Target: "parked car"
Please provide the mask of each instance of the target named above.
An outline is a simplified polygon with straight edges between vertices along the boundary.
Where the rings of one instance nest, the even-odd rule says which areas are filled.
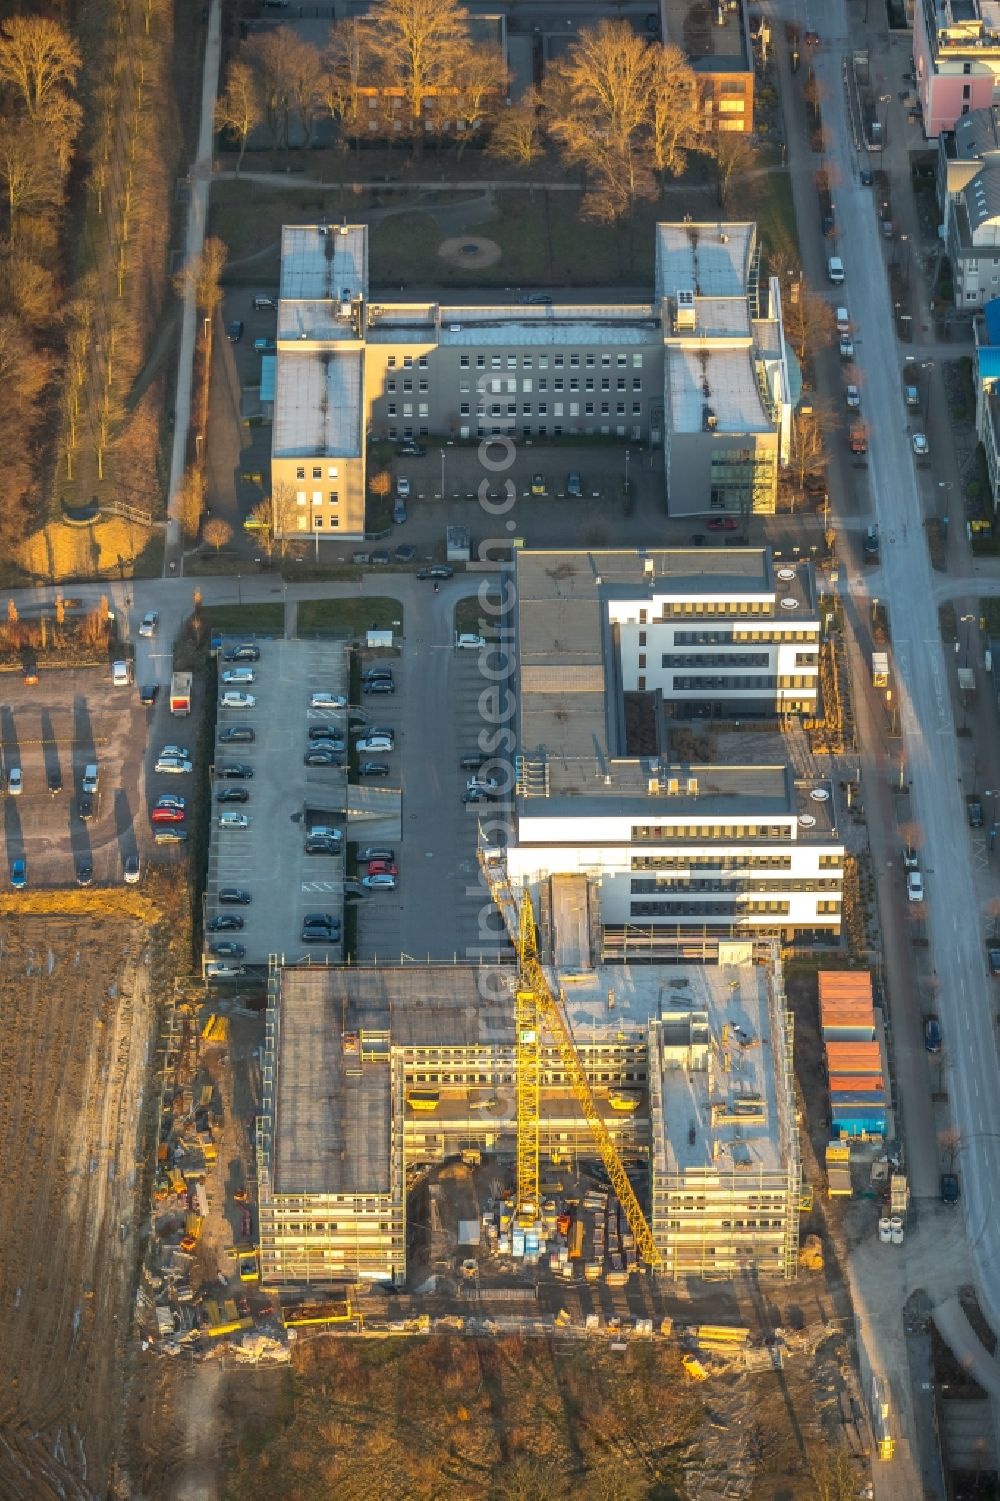
[[[50,795],[55,796],[61,792],[63,784],[60,770],[58,768],[49,772],[47,778],[47,784]]]
[[[150,638],[154,636],[158,621],[158,613],[155,611],[149,611],[143,616],[138,629],[139,636],[145,638]]]
[[[23,857],[18,857],[11,862],[10,875],[11,886],[17,890],[25,889],[27,884],[26,861]]]
[[[387,874],[394,877],[398,876],[398,867],[394,862],[384,861],[373,861],[369,863],[368,871],[368,875]]]
[[[349,704],[346,696],[317,690],[310,695],[309,705],[310,709],[320,709],[337,710],[346,708]]]
[[[846,405],[849,410],[856,411],[860,410],[861,404],[860,388],[854,384],[847,384],[845,392],[845,399]]]
[[[306,914],[303,918],[303,927],[322,927],[336,931],[340,931],[341,923],[339,918],[330,913],[324,912],[314,912]]]
[[[260,650],[257,646],[250,643],[243,643],[227,649],[222,654],[224,662],[260,662]]]
[[[244,743],[253,743],[255,739],[255,730],[249,726],[229,726],[219,731],[218,739],[221,744]]]
[[[969,826],[973,828],[983,828],[984,818],[982,803],[975,799],[970,799],[967,803],[967,814]]]
[[[183,760],[189,760],[192,758],[190,749],[177,745],[169,744],[162,747],[159,755],[164,758]]]
[[[343,830],[327,824],[313,824],[305,831],[308,838],[325,838],[339,844],[343,842]]]
[[[365,888],[371,890],[394,889],[396,885],[396,878],[388,874],[376,874],[363,877],[361,885]]]
[[[929,444],[926,435],[919,433],[914,433],[912,437],[912,444],[913,452],[916,457],[921,458],[929,456]]]
[[[906,871],[918,869],[919,863],[919,858],[916,849],[912,846],[908,845],[904,847],[903,856],[903,865]]]
[[[390,679],[375,679],[367,680],[363,685],[363,692],[368,695],[387,694],[394,694],[395,690],[394,682]]]
[[[190,774],[194,768],[191,761],[178,758],[161,756],[155,764],[155,772],[162,774]]]
[[[217,826],[223,830],[244,830],[250,827],[250,820],[248,815],[236,812],[227,811],[217,816]]]
[[[238,690],[227,690],[220,697],[220,707],[225,708],[251,709],[256,706],[257,700],[255,696]]]
[[[180,844],[187,841],[188,835],[186,830],[175,826],[157,827],[153,835],[154,843],[158,845],[165,845]]]
[[[371,664],[366,670],[364,676],[365,681],[372,681],[378,679],[383,679],[392,680],[393,674],[393,669],[390,663],[385,662]]]
[[[566,475],[566,493],[569,498],[582,498],[583,494],[583,486],[582,477],[579,472],[571,471]]]
[[[276,342],[274,338],[261,337],[254,340],[254,351],[263,354],[273,353],[276,349]]]
[[[339,726],[328,723],[310,726],[308,733],[308,739],[312,742],[333,742],[343,749],[344,744],[344,733]]]
[[[23,789],[23,782],[22,769],[19,767],[9,767],[7,777],[7,791],[10,796],[19,796]]]
[[[406,440],[398,445],[397,450],[397,454],[402,457],[422,457],[426,456],[426,447],[411,440]]]
[[[244,804],[249,802],[250,796],[248,789],[240,787],[227,787],[222,789],[217,793],[216,800],[218,804]]]
[[[376,777],[387,776],[389,772],[388,764],[384,762],[366,761],[360,764],[358,768],[358,774],[362,777]]]
[[[377,860],[393,861],[396,857],[393,849],[389,847],[365,847],[358,852],[357,857],[358,863],[366,864]]]
[[[151,812],[151,821],[153,825],[166,824],[175,824],[185,822],[186,816],[184,809],[170,806],[156,806]]]
[[[871,170],[863,167],[860,171],[860,181],[862,186],[869,187],[873,186],[873,174]],[[813,33],[806,33],[807,42],[811,36],[816,35]]]
[[[244,331],[244,325],[242,320],[233,320],[227,326],[227,337],[231,343],[238,343],[242,339]]]
[[[255,671],[253,667],[234,667],[223,671],[220,681],[226,686],[251,685],[255,680]]]
[[[988,960],[991,977],[1000,978],[1000,949],[991,947],[988,951]]]
[[[245,763],[226,763],[216,769],[216,778],[221,779],[235,780],[244,779],[252,779],[254,775],[253,767]]]
[[[434,565],[428,568],[422,568],[417,571],[416,578],[423,581],[430,580],[438,581],[451,579],[454,575],[454,568],[449,565]]]
[[[391,752],[394,748],[394,741],[388,736],[369,733],[359,738],[356,744],[356,749],[359,753],[378,752]]]
[[[959,1202],[960,1196],[960,1187],[957,1175],[950,1173],[942,1173],[940,1177],[940,1196],[943,1203],[949,1205],[953,1205]]]
[[[92,885],[94,870],[92,862],[87,859],[82,859],[77,862],[76,869],[76,880],[79,887],[88,887]]]
[[[303,759],[305,766],[318,768],[325,767],[341,767],[344,763],[343,755],[331,748],[320,745],[310,747]]]
[[[77,802],[77,809],[78,815],[82,821],[89,821],[93,817],[95,808],[93,795],[86,793],[81,793]]]
[[[922,875],[919,871],[910,871],[907,875],[907,897],[909,902],[916,903],[924,901],[924,889]]]
[[[940,1052],[942,1047],[942,1031],[939,1019],[936,1015],[930,1015],[925,1019],[924,1030],[924,1042],[926,1051],[930,1054],[936,1054]]]
[[[139,690],[139,696],[140,704],[144,707],[154,707],[158,697],[159,687],[155,684],[147,685],[141,686]]]
[[[251,903],[252,897],[250,893],[243,888],[235,887],[222,887],[218,893],[217,900],[220,905],[246,905]]]
[[[417,549],[415,545],[411,544],[404,544],[397,546],[394,550],[394,556],[396,561],[400,563],[409,563],[415,558]]]
[[[739,525],[738,517],[730,516],[713,516],[708,519],[706,523],[707,530],[721,532],[728,532],[737,530]]]
[[[401,498],[397,498],[394,503],[393,512],[393,522],[396,524],[404,524],[407,520],[407,511],[405,501]]]
[[[390,552],[386,549],[376,549],[370,553],[369,558],[370,564],[380,566],[389,564],[390,560]]]
[[[863,550],[866,560],[877,561],[879,557],[880,546],[878,528],[870,525],[867,529],[863,546]]]
[[[544,475],[540,473],[536,473],[532,475],[530,486],[530,494],[533,496],[544,496],[546,493],[546,484]]]
[[[210,919],[206,925],[206,930],[210,932],[233,931],[241,931],[244,926],[244,918],[236,914],[220,914]]]
[[[486,647],[486,642],[483,636],[473,633],[458,633],[455,640],[455,645],[457,649],[481,650]]]
[[[123,862],[123,874],[125,883],[132,885],[139,883],[141,876],[141,862],[139,854],[129,854]]]
[[[210,951],[214,956],[241,959],[246,957],[246,946],[238,942],[228,941],[210,943]]]
[[[409,498],[411,492],[409,479],[401,476],[396,478],[396,491],[397,497],[404,500]]]
[[[157,797],[155,807],[168,807],[184,809],[186,805],[186,799],[182,796],[169,793],[164,793]]]
[[[339,856],[342,852],[340,843],[326,838],[306,838],[304,849],[306,855],[318,855]]]

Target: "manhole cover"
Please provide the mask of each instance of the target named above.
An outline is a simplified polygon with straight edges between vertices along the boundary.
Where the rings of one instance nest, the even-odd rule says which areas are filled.
[[[464,255],[477,255],[480,250],[479,244],[475,242],[466,242],[461,247],[461,253]]]

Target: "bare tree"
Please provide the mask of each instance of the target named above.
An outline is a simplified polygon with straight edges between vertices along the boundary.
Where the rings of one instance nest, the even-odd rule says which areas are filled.
[[[660,174],[676,176],[685,170],[690,150],[697,149],[704,135],[704,118],[696,76],[679,47],[668,44],[658,49],[656,59],[657,84],[652,97],[652,130],[654,161]]]
[[[800,285],[797,299],[781,299],[785,334],[801,363],[811,360],[820,347],[831,342],[835,329],[835,316],[832,308],[824,297]]]
[[[630,215],[637,201],[657,196],[650,126],[654,95],[659,83],[655,50],[624,21],[602,20],[594,27],[584,29],[563,58],[550,71],[545,90],[550,132],[560,144],[567,163],[584,167],[591,184],[582,204],[585,215],[606,220],[621,220]]]
[[[350,18],[337,23],[331,29],[322,59],[324,72],[321,89],[321,101],[332,117],[338,122],[342,136],[349,136],[357,140],[362,124],[362,86],[366,73],[367,60],[365,51],[368,29],[363,21],[357,18]]]
[[[63,26],[56,21],[37,16],[20,16],[5,20],[0,26],[0,82],[8,83],[29,120],[42,124],[46,122],[58,97],[74,87],[83,61],[78,46]]]
[[[469,49],[464,60],[459,63],[454,73],[455,103],[455,122],[461,132],[458,155],[461,155],[471,135],[482,128],[484,121],[492,115],[498,106],[498,102],[505,97],[508,85],[508,70],[504,59],[497,48]]]
[[[368,26],[368,53],[375,65],[377,81],[383,89],[398,90],[402,95],[409,118],[410,130],[417,144],[423,139],[425,105],[429,99],[442,97],[455,88],[457,78],[473,50],[468,27],[468,12],[453,0],[380,0],[365,19]]]
[[[205,542],[214,547],[217,552],[232,539],[233,532],[229,523],[221,517],[211,517],[205,524],[202,531]]]
[[[497,113],[493,122],[488,149],[497,159],[529,167],[543,152],[540,110],[541,102],[538,91],[530,85],[517,101]]]
[[[239,141],[239,153],[236,170],[239,176],[249,135],[262,121],[264,117],[257,77],[246,61],[237,57],[231,64],[228,72],[225,90],[216,106],[216,128],[227,132]]]
[[[322,94],[322,66],[318,51],[289,27],[281,26],[272,31],[253,35],[245,45],[243,55],[258,77],[262,109],[276,145],[288,147],[290,117],[298,112],[305,131],[311,130],[311,111],[316,107]]]
[[[745,134],[735,131],[718,131],[711,139],[711,150],[716,165],[718,198],[720,206],[726,206],[731,185],[735,176],[744,174],[752,168],[755,160],[753,149]]]
[[[62,184],[51,153],[46,147],[43,130],[21,124],[9,125],[0,132],[0,181],[3,185],[7,202],[9,231],[12,242],[16,240],[19,216],[51,209],[61,202]]]
[[[204,501],[204,481],[200,470],[197,465],[191,465],[185,471],[180,487],[179,493],[182,531],[186,540],[191,542],[197,537],[200,527]]]
[[[204,242],[201,254],[196,261],[186,263],[173,280],[179,296],[185,296],[190,286],[194,289],[197,306],[200,312],[207,316],[211,316],[222,300],[221,276],[228,256],[228,248],[217,236],[208,236]]]
[[[794,418],[792,429],[791,454],[789,469],[793,482],[800,493],[804,490],[807,480],[820,477],[825,474],[827,462],[825,432],[832,428],[834,417],[831,403],[814,397],[811,408],[798,411]]]
[[[280,482],[273,486],[271,495],[263,498],[252,510],[251,517],[256,524],[255,528],[269,554],[275,548],[283,555],[287,539],[286,534],[292,529],[289,523],[295,511],[296,496],[294,488],[286,482]]]

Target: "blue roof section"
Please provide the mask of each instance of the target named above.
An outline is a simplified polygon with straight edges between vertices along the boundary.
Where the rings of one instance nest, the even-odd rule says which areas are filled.
[[[989,382],[1000,381],[1000,347],[980,347],[977,354],[978,369],[980,380]]]
[[[986,326],[988,344],[992,346],[1000,345],[1000,297],[986,302],[982,308]]]
[[[264,355],[261,361],[260,399],[262,403],[267,402],[273,403],[275,399],[276,371],[277,360],[275,355]]]

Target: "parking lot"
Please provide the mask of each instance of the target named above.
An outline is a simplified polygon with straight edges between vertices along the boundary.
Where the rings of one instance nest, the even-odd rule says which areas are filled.
[[[112,884],[122,881],[124,860],[138,853],[144,860],[153,846],[145,811],[145,766],[149,711],[140,706],[135,686],[114,687],[106,667],[42,671],[37,684],[29,685],[17,673],[4,674],[0,726],[3,771],[4,849],[8,882],[14,860],[25,860],[28,887],[70,885],[76,880],[80,864],[90,864],[95,884]],[[97,764],[100,778],[89,818],[80,817],[84,767]],[[9,792],[11,770],[20,770],[22,791],[14,796]]]
[[[378,720],[395,726],[396,738],[393,772],[402,782],[402,836],[396,855],[399,872],[396,891],[373,892],[358,908],[358,960],[394,963],[426,959],[470,961],[509,952],[498,936],[493,906],[481,883],[476,857],[478,819],[498,810],[498,804],[462,802],[471,771],[460,767],[461,756],[478,751],[481,730],[496,731],[485,719],[481,694],[495,684],[483,676],[478,652],[455,650],[453,624],[455,589],[444,586],[436,596],[429,585],[420,607],[408,614],[407,637],[395,676],[396,692],[391,698],[364,701]]]
[[[342,926],[337,942],[306,944],[301,939],[304,915],[322,911],[343,922],[344,853],[306,855],[306,830],[319,824],[344,831],[347,799],[346,755],[344,767],[304,765],[311,727],[326,726],[346,731],[346,711],[309,707],[311,694],[322,691],[347,697],[349,682],[348,654],[342,644],[313,641],[260,641],[260,661],[234,664],[223,659],[237,641],[224,640],[218,659],[220,705],[228,686],[221,682],[222,673],[237,666],[253,668],[253,682],[237,684],[237,690],[254,696],[254,707],[219,707],[212,786],[212,832],[206,891],[206,922],[224,913],[243,918],[243,930],[205,934],[209,942],[237,942],[247,950],[236,962],[263,965],[273,952],[294,961],[308,956],[314,962],[339,962],[342,958]],[[221,737],[228,728],[251,727],[255,737],[251,743],[227,743]],[[219,891],[230,887],[246,892],[251,900],[245,904],[219,903]],[[247,803],[219,803],[222,791],[239,787],[250,793]],[[243,765],[252,775],[227,778],[222,769]],[[220,816],[238,825],[245,816],[247,827],[219,827]]]

